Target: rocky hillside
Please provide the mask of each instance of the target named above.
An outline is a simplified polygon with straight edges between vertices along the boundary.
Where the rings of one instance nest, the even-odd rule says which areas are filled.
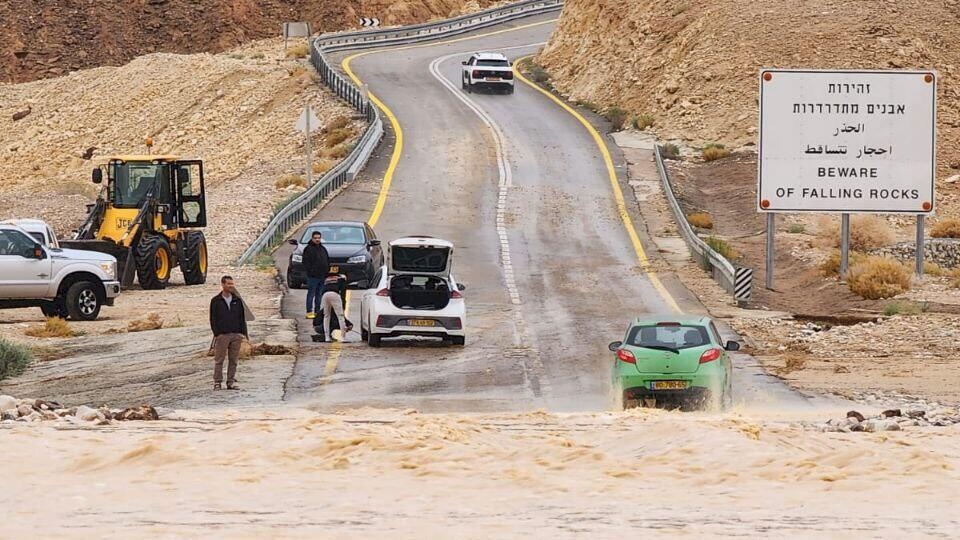
[[[208,185],[222,193],[210,199],[212,215],[234,212],[234,217],[211,219],[211,223],[231,227],[233,232],[258,232],[277,198],[285,195],[274,188],[275,179],[284,173],[301,172],[303,137],[292,128],[302,106],[309,101],[324,124],[354,113],[314,80],[315,75],[305,59],[285,59],[280,38],[252,43],[220,54],[181,55],[161,53],[142,56],[122,67],[103,67],[81,71],[62,77],[0,87],[0,217],[43,217],[53,223],[60,235],[70,231],[84,215],[84,205],[96,195],[89,171],[111,154],[143,152],[146,136],[154,137],[154,151],[203,158]],[[355,133],[360,131],[362,121],[355,121]],[[251,235],[240,234],[247,243]]]
[[[317,31],[331,31],[355,27],[362,16],[377,17],[386,25],[411,23],[455,15],[490,5],[492,0],[84,0],[13,0],[0,3],[0,82],[20,82],[61,75],[73,70],[106,65],[121,65],[140,55],[156,52],[220,52],[250,40],[278,36],[283,22],[309,20]]]
[[[558,90],[576,100],[590,101],[601,107],[620,106],[636,114],[649,114],[655,118],[654,129],[663,137],[703,142],[716,141],[736,146],[755,142],[757,120],[757,78],[760,67],[799,68],[935,68],[940,73],[938,157],[942,165],[941,177],[957,174],[948,167],[960,168],[960,148],[955,144],[960,133],[960,49],[955,45],[959,37],[960,3],[956,0],[866,0],[840,3],[769,0],[765,2],[669,0],[567,0],[559,25],[538,61],[549,71]]]

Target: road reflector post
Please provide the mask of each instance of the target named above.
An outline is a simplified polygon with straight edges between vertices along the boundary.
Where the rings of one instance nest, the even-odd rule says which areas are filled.
[[[739,307],[744,307],[750,299],[752,289],[753,269],[742,267],[735,268],[734,291],[734,297]]]

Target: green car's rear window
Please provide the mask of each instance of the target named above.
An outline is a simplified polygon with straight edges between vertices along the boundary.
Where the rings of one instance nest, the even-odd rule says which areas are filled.
[[[676,349],[684,349],[703,346],[711,343],[707,329],[703,326],[681,325],[640,326],[632,328],[628,337],[627,344],[632,346],[660,348],[665,347]]]

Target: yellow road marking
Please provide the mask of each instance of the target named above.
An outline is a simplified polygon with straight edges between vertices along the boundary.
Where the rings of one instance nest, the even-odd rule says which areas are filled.
[[[528,80],[516,67],[521,61],[533,57],[529,55],[517,59],[514,63],[515,76],[527,85],[546,96],[579,121],[591,135],[602,155],[616,202],[618,212],[628,234],[641,267],[645,272],[651,283],[657,290],[668,305],[678,313],[682,311],[676,301],[663,284],[657,274],[651,267],[649,259],[644,249],[628,212],[623,194],[618,182],[615,168],[609,151],[601,135],[582,115],[554,95]]]
[[[386,115],[395,133],[396,142],[387,168],[385,172],[377,200],[368,222],[371,227],[375,226],[381,216],[403,148],[403,131],[394,113],[372,92],[368,92],[369,99]],[[356,58],[381,52],[402,50],[455,43],[475,39],[506,33],[555,22],[557,18],[507,29],[471,36],[417,45],[369,50],[351,55],[342,60],[341,65],[344,71],[356,85],[362,86],[362,80],[351,70],[350,62]],[[340,342],[334,342],[331,346],[323,376],[320,380],[320,384],[326,384],[336,370],[342,351],[342,346]],[[348,315],[350,299],[350,291],[348,291],[344,308],[344,316]],[[341,329],[341,340],[345,334]]]

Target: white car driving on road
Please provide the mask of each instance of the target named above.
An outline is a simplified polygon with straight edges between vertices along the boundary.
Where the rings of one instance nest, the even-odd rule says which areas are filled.
[[[404,336],[438,337],[454,345],[465,345],[465,302],[461,292],[466,287],[456,282],[451,272],[453,244],[448,241],[425,236],[417,236],[398,239],[389,243],[387,264],[379,270],[372,289],[365,291],[361,299],[361,337],[374,347],[379,346],[382,338]]]
[[[485,87],[496,90],[501,89],[512,94],[514,90],[514,79],[512,66],[507,57],[500,53],[479,52],[473,54],[470,58],[462,63],[462,88],[472,93],[475,88]]]

